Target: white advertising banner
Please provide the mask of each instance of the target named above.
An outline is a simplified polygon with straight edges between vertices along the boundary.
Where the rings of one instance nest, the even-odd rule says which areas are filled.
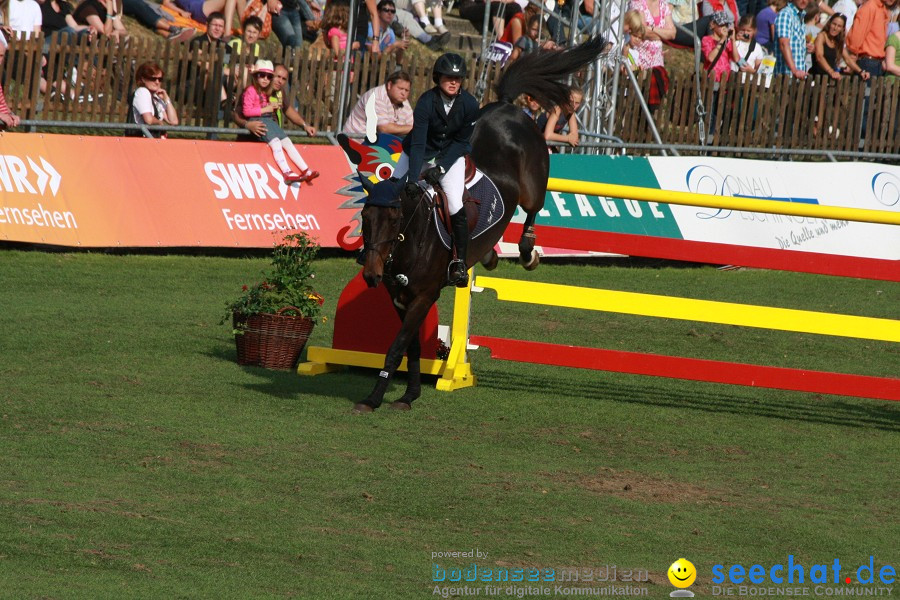
[[[661,189],[748,198],[900,212],[900,167],[869,163],[800,163],[704,157],[651,157],[649,161]],[[684,240],[688,240],[896,260],[900,260],[900,229],[896,226],[684,206],[670,205]]]

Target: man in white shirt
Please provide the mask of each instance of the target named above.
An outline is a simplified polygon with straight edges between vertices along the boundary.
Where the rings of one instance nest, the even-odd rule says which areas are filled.
[[[42,20],[42,13],[39,4],[34,0],[10,0],[9,5],[9,26],[19,37],[30,38],[32,34],[36,35],[41,32]]]

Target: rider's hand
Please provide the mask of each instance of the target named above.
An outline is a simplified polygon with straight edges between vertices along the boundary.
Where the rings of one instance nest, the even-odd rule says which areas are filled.
[[[413,198],[417,196],[421,192],[421,188],[416,183],[412,182],[407,182],[402,186],[406,196],[409,198]]]
[[[439,184],[441,179],[445,174],[444,169],[440,166],[435,166],[428,169],[423,173],[423,177],[426,182],[432,186],[435,186]]]

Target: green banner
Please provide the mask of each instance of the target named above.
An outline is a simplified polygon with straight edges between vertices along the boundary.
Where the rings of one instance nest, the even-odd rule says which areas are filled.
[[[684,239],[668,204],[548,191],[545,200],[544,210],[539,213],[536,224],[578,229]],[[642,157],[624,157],[569,155],[551,155],[550,176],[557,178],[644,187],[660,189],[660,185],[647,159]]]

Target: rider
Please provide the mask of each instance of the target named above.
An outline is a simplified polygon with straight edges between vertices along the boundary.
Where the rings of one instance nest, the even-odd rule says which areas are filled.
[[[432,186],[440,184],[447,197],[451,218],[452,234],[458,258],[450,263],[448,270],[449,284],[465,288],[468,284],[466,255],[469,238],[468,226],[462,201],[465,187],[465,157],[471,150],[470,140],[479,111],[479,102],[461,86],[466,73],[466,63],[460,55],[448,52],[438,58],[434,65],[432,75],[435,86],[421,95],[415,106],[413,129],[403,140],[403,150],[394,175],[408,186],[415,186],[419,173]],[[421,172],[427,162],[429,168]]]

